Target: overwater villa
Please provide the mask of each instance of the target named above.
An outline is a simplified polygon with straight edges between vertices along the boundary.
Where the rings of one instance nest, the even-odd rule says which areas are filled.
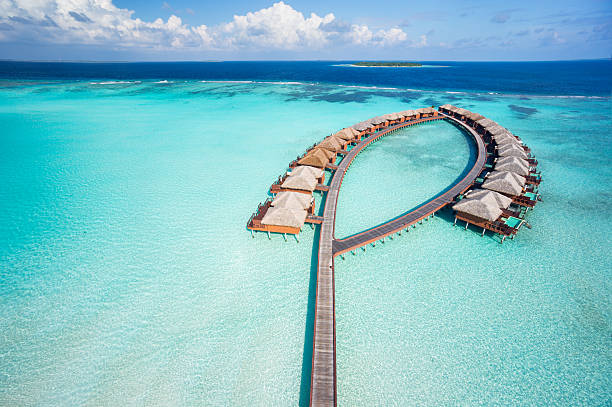
[[[332,135],[324,139],[321,143],[317,144],[317,148],[322,148],[330,151],[334,153],[338,153],[341,151],[345,150],[348,144],[348,141]]]
[[[280,187],[279,192],[286,191],[291,191],[311,194],[315,189],[318,183],[316,178],[309,176],[305,174],[299,175],[295,175],[291,173],[283,182]]]
[[[323,184],[325,179],[325,171],[321,168],[305,165],[301,165],[291,169],[290,174],[293,175],[306,176],[315,178],[319,184]]]
[[[394,125],[400,123],[403,118],[403,116],[402,116],[397,113],[391,113],[383,116],[388,122],[388,125]]]
[[[359,132],[359,138],[363,137],[364,136],[371,131],[372,125],[366,121],[355,124],[352,128],[355,130]]]
[[[332,136],[334,136],[341,139],[346,141],[349,143],[355,143],[361,140],[361,133],[358,131],[354,129],[349,127],[350,128],[346,128],[339,131]]]
[[[484,119],[484,115],[483,117],[481,114],[473,112],[471,112],[465,117],[466,123],[472,127],[474,127],[476,124],[478,120]]]
[[[507,235],[513,238],[525,221],[521,219],[519,213],[509,209],[513,199],[497,192],[483,189],[476,189],[465,194],[465,198],[461,200],[452,207],[456,212],[455,219],[455,225],[458,219],[466,222],[465,229],[471,224],[482,228],[482,235],[488,230],[498,233],[502,235],[502,242]]]
[[[541,175],[537,171],[536,167],[532,167],[526,160],[516,157],[499,157],[494,160],[494,169],[500,171],[509,171],[525,177],[526,183],[537,186],[542,181]]]
[[[512,201],[518,205],[530,208],[535,206],[539,195],[532,189],[532,185],[528,186],[525,178],[515,173],[507,171],[492,171],[485,176],[485,180],[482,184],[482,188],[501,193],[512,199]]]
[[[330,164],[335,160],[336,154],[328,149],[320,148],[314,148],[303,157],[299,160],[297,162],[298,165],[305,165],[312,166],[320,168],[324,168]]]

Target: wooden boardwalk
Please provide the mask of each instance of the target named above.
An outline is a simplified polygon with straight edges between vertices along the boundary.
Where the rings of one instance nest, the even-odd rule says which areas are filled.
[[[351,149],[337,167],[327,193],[320,233],[316,290],[312,367],[310,402],[311,406],[335,406],[337,401],[336,368],[335,305],[334,278],[334,257],[383,238],[406,228],[422,219],[426,218],[453,200],[455,196],[469,188],[482,170],[486,161],[485,145],[480,135],[464,123],[439,112],[439,116],[421,119],[392,126],[365,139]],[[335,215],[339,191],[345,174],[353,159],[368,145],[398,129],[425,122],[446,119],[459,125],[471,135],[477,147],[477,158],[472,168],[467,175],[443,193],[404,215],[345,239],[339,240],[334,239]]]

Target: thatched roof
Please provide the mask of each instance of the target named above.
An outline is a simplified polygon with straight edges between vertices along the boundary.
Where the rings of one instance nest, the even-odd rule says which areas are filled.
[[[498,134],[494,134],[490,137],[498,144],[501,144],[510,142],[516,144],[522,144],[520,140],[510,134],[510,132],[502,132]]]
[[[500,137],[504,137],[510,138],[513,140],[519,141],[514,135],[514,134],[507,129],[499,125],[497,126],[487,128],[487,131],[491,134],[493,138]]]
[[[319,148],[325,149],[334,152],[336,152],[342,149],[342,145],[345,141],[341,139],[339,139],[333,136],[329,136],[317,145],[318,149]]]
[[[452,207],[455,211],[465,213],[480,218],[490,221],[496,221],[502,213],[501,209],[494,203],[493,203],[488,200],[474,199],[467,198],[460,201]]]
[[[487,189],[498,192],[508,195],[516,196],[522,194],[522,188],[512,176],[506,173],[506,175],[490,178],[492,177],[488,177],[486,181],[482,184],[482,188]]]
[[[300,228],[302,227],[305,221],[307,214],[306,210],[299,210],[283,208],[270,207],[267,211],[262,220],[262,224],[266,225],[285,226]]]
[[[487,174],[485,178],[491,180],[504,178],[512,178],[519,186],[523,187],[526,183],[526,179],[522,176],[516,173],[509,171],[504,171],[495,169],[497,170],[491,172]]]
[[[348,127],[344,129],[345,133],[350,134],[351,134],[356,137],[357,136],[358,136],[360,132],[350,127]]]
[[[352,126],[352,128],[360,132],[367,130],[373,126],[367,121],[363,121]]]
[[[304,165],[300,165],[291,170],[291,175],[302,175],[309,176],[315,178],[320,178],[323,174],[324,171],[320,168]]]
[[[296,175],[290,174],[281,185],[282,189],[283,188],[313,192],[318,182],[315,178],[310,176],[304,175]]]
[[[512,137],[506,136],[504,137],[499,137],[495,139],[494,140],[498,147],[498,149],[503,149],[511,145],[515,145],[522,148],[522,144],[516,139]]]
[[[483,119],[477,121],[477,123],[481,126],[485,128],[496,125],[497,123],[487,118],[483,118]]]
[[[472,113],[468,110],[462,108],[458,108],[455,110],[455,114],[456,113],[463,116],[467,116]]]
[[[346,141],[352,140],[354,137],[351,133],[344,131],[347,129],[344,129],[334,134],[332,136],[340,139]],[[352,129],[355,131],[357,130]]]
[[[413,110],[407,110],[397,113],[403,117],[408,117],[415,116],[417,113],[417,111]]]
[[[528,157],[523,148],[517,145],[512,144],[508,144],[506,145],[505,145],[501,148],[499,148],[497,154],[501,157],[517,157],[525,159],[529,158]]]
[[[430,107],[425,107],[417,110],[417,112],[421,114],[434,113],[436,110],[434,108]]]
[[[307,165],[316,167],[320,168],[324,168],[333,156],[335,154],[325,149],[318,148],[314,148],[305,156],[299,160],[298,159],[298,164],[303,165]]]
[[[529,168],[518,161],[502,163],[497,162],[495,165],[495,170],[500,171],[508,171],[522,176],[526,176],[530,174]],[[519,159],[515,157],[507,157],[509,158],[513,158]]]
[[[305,210],[311,207],[313,199],[311,195],[304,194],[304,193],[289,191],[283,191],[278,193],[274,199],[271,204],[273,207],[290,209]]]
[[[359,133],[360,132],[350,127],[341,130],[338,132],[333,135],[343,140],[351,140],[355,138]]]
[[[468,118],[475,122],[476,122],[479,120],[484,119],[484,115],[483,117],[481,114],[473,112],[471,112],[465,116],[469,117]]]
[[[486,131],[493,135],[494,134],[500,134],[504,133],[505,129],[503,127],[496,123],[492,124],[491,124],[485,127]]]
[[[507,130],[503,127],[497,124],[493,125],[491,125],[487,127],[486,128],[487,132],[488,132],[492,135],[502,135],[507,134]]]
[[[521,158],[515,157],[500,157],[495,160],[496,164],[517,163],[522,166],[528,168],[530,167],[529,163],[525,160]]]
[[[378,116],[369,120],[369,124],[370,123],[374,125],[378,125],[383,123],[387,121],[383,116]]]
[[[441,105],[440,108],[451,111],[453,111],[457,108],[456,107],[450,104],[443,104],[445,105]]]
[[[499,208],[504,209],[508,208],[512,202],[512,200],[506,196],[494,191],[482,189],[477,189],[469,191],[465,196],[472,199],[477,199],[482,200],[486,202],[494,202]]]

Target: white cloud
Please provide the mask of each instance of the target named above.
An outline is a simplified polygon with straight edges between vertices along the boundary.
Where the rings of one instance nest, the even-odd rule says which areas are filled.
[[[391,46],[396,45],[405,41],[408,39],[408,35],[400,28],[393,28],[386,30],[381,29],[374,34],[367,25],[357,25],[353,24],[347,35],[348,41],[356,45],[373,46]]]
[[[365,45],[370,43],[373,37],[373,33],[370,30],[366,25],[352,25],[350,30],[348,34],[348,38],[352,43],[360,45]]]
[[[335,16],[331,13],[321,17],[313,13],[308,18],[304,18],[303,14],[297,11],[290,6],[282,2],[278,2],[267,8],[254,12],[250,12],[243,16],[234,15],[233,21],[221,26],[219,39],[222,45],[231,47],[250,46],[259,46],[277,48],[292,49],[302,45],[311,48],[318,48],[326,44],[329,32],[320,29],[325,25],[334,21]]]
[[[179,17],[172,14],[165,23],[161,18],[149,23],[132,17],[133,11],[118,8],[109,0],[6,0],[0,2],[0,14],[12,29],[8,34],[16,39],[29,39],[45,42],[68,44],[111,44],[119,46],[131,46],[138,45],[157,48],[177,46],[183,47],[196,45],[201,42],[196,32],[185,25]]]
[[[428,46],[428,43],[427,36],[423,34],[419,38],[421,39],[414,45],[417,47],[424,47]]]
[[[348,24],[339,20],[331,13],[321,16],[313,13],[308,17],[281,1],[267,8],[241,15],[235,15],[232,21],[211,27],[206,25],[192,26],[183,23],[180,17],[172,15],[165,21],[160,18],[150,22],[135,18],[133,11],[116,7],[111,0],[0,0],[0,41],[25,41],[67,44],[93,44],[124,48],[135,47],[159,49],[189,49],[226,50],[247,48],[251,50],[264,49],[319,49],[333,43],[361,46],[391,46],[406,42],[416,47],[415,42],[408,42],[408,36],[401,28],[380,29],[375,33],[366,25]],[[426,45],[426,39],[417,44]]]
[[[382,46],[393,45],[407,40],[407,35],[402,29],[396,28],[392,28],[388,30],[379,30],[376,35],[377,42]]]
[[[206,48],[208,48],[212,46],[214,40],[213,39],[209,32],[208,27],[205,25],[201,25],[193,28],[194,32],[200,37],[201,44]]]

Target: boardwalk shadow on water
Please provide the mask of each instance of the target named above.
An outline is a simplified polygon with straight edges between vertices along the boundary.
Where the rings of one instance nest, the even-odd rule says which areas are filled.
[[[310,393],[312,368],[313,346],[314,323],[315,315],[316,288],[318,261],[318,253],[320,233],[320,226],[316,226],[313,240],[309,280],[308,291],[308,297],[306,315],[302,364],[300,388],[299,406],[309,406],[310,402]]]

